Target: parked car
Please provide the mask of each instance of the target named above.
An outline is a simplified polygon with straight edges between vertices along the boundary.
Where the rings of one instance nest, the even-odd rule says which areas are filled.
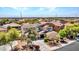
[[[75,39],[78,41],[79,41],[79,35],[78,33]]]

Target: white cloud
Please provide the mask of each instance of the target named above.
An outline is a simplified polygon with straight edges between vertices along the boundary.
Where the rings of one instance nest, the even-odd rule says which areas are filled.
[[[44,7],[40,7],[39,10],[41,11],[45,9]]]
[[[13,9],[17,10],[17,7],[10,7]]]
[[[39,7],[39,11],[48,10],[50,12],[56,9],[56,7]],[[24,10],[22,11],[30,9],[29,7],[12,7],[13,9],[18,10]]]
[[[22,10],[22,11],[30,9],[27,7],[12,7],[12,9],[18,10]]]
[[[57,7],[41,7],[40,6],[39,11],[43,11],[44,10],[50,12],[54,11],[56,8]]]
[[[55,10],[57,8],[55,7],[47,7],[48,11],[51,12]]]

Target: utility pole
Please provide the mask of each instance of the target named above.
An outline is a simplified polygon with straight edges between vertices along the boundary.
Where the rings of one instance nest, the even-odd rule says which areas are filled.
[[[75,19],[77,19],[78,15],[76,13],[75,15]]]
[[[56,12],[55,20],[57,20],[57,14]]]
[[[22,19],[22,9],[20,7],[19,12],[20,12],[20,16]]]
[[[22,19],[22,12],[20,10],[20,16]]]

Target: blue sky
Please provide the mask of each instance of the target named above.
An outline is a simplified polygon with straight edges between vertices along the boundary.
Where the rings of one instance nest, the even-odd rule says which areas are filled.
[[[0,7],[0,17],[20,17],[22,12],[22,16],[26,17],[31,16],[33,17],[34,15],[35,17],[42,16],[42,17],[45,16],[43,17],[47,16],[51,16],[49,17],[54,16],[52,17],[57,16],[61,17],[66,16],[79,16],[79,7]]]

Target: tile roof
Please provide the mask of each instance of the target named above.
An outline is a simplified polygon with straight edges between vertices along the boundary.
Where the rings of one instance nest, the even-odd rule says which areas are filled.
[[[52,21],[51,23],[56,26],[63,26],[63,24],[58,21]]]
[[[8,29],[4,28],[0,28],[0,31],[6,31]]]
[[[40,24],[33,24],[25,23],[21,26],[24,28],[36,27],[40,26],[38,25]]]
[[[9,27],[7,26],[16,27],[21,26],[21,25],[14,23],[9,23],[11,24],[6,24],[2,26],[5,27]]]

